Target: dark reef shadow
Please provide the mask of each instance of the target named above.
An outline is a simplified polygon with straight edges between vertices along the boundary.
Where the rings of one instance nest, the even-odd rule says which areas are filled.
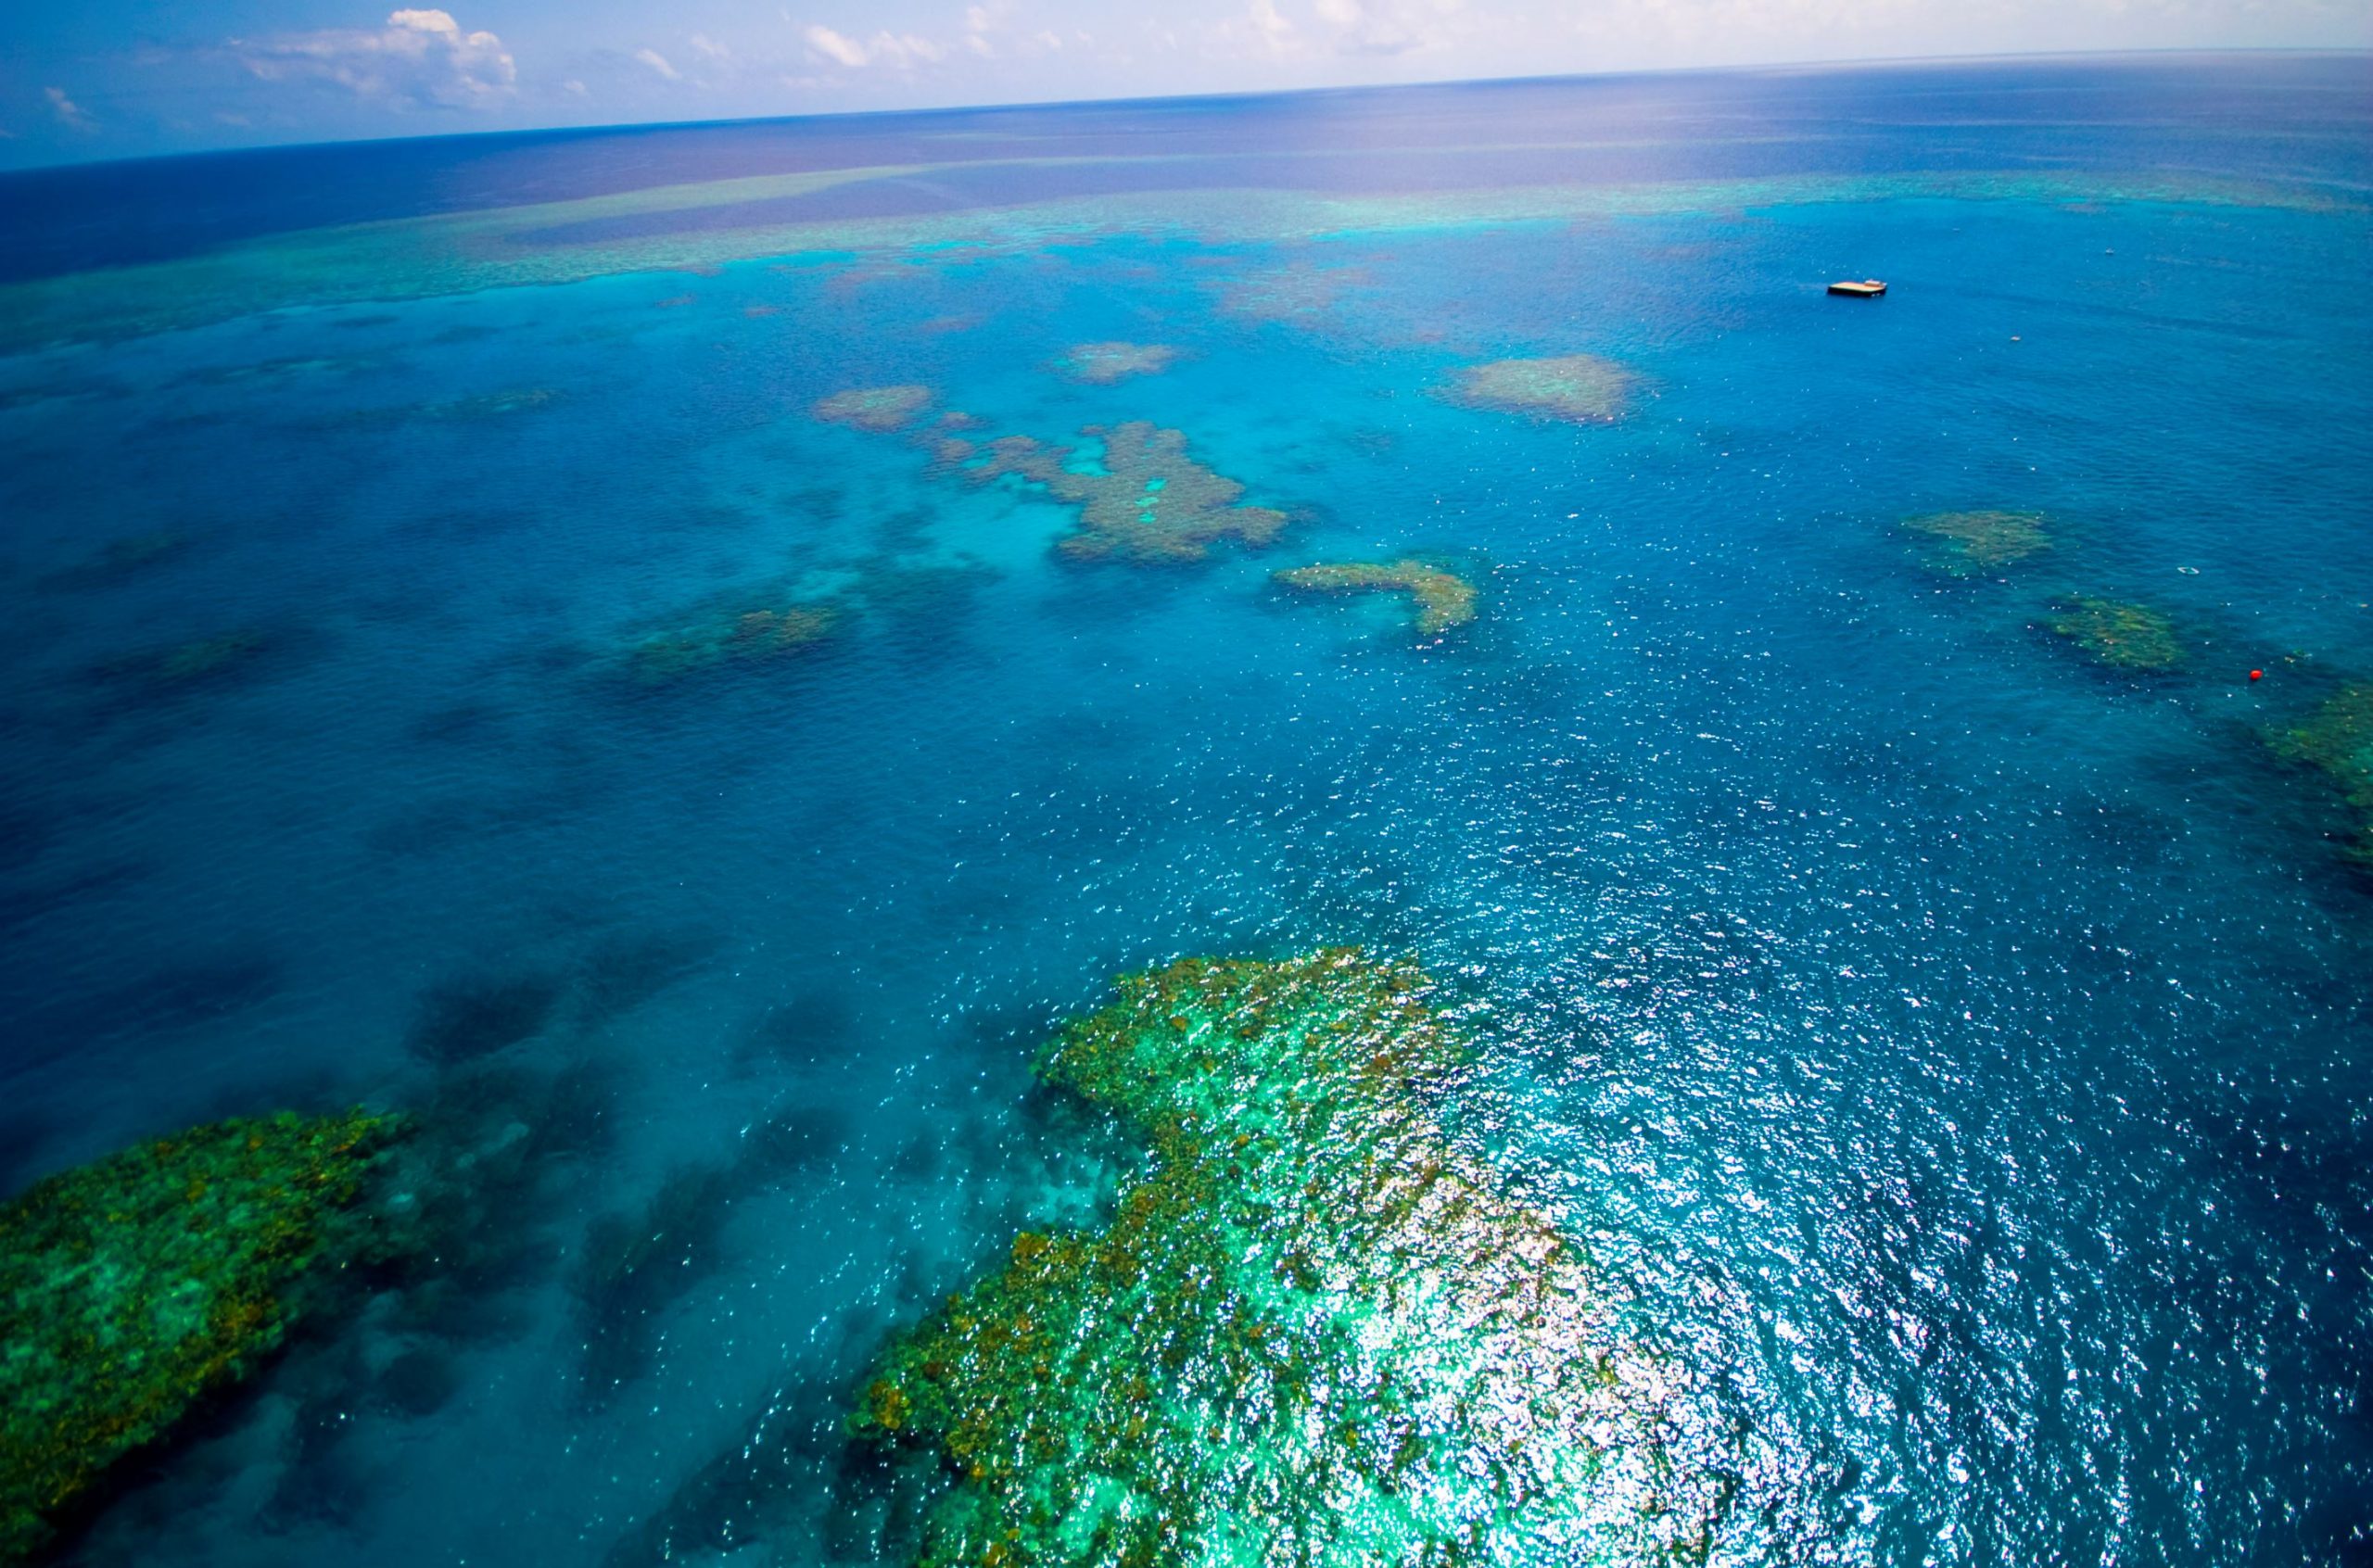
[[[98,866],[25,887],[0,893],[0,936],[6,936],[28,925],[43,921],[80,902],[134,883],[155,873],[155,864],[145,861],[125,861]]]
[[[0,873],[11,872],[38,858],[58,838],[57,828],[54,818],[18,807],[0,806]]]
[[[479,1060],[539,1034],[548,1025],[563,994],[560,982],[549,975],[532,972],[509,975],[469,975],[443,980],[422,991],[405,1045],[415,1057],[436,1066],[451,1067]]]
[[[778,1562],[911,1562],[921,1545],[921,1494],[903,1481],[899,1468],[876,1449],[853,1444],[846,1433],[847,1412],[854,1408],[855,1388],[845,1377],[813,1372],[769,1393],[746,1425],[746,1436],[681,1480],[667,1502],[620,1539],[603,1558],[603,1568],[655,1568],[703,1552],[726,1552],[765,1539]],[[874,1338],[880,1324],[862,1312],[850,1325],[852,1337]]]
[[[693,930],[615,936],[598,942],[576,967],[575,1015],[580,1027],[594,1028],[631,1012],[672,986],[692,976],[721,950],[722,942],[713,935]]]
[[[435,710],[417,718],[405,731],[408,741],[423,748],[480,744],[501,739],[504,710],[494,704],[482,702],[463,702]]]
[[[579,1391],[588,1410],[601,1410],[628,1384],[651,1373],[666,1312],[714,1277],[730,1257],[726,1231],[736,1207],[834,1158],[847,1144],[851,1125],[842,1113],[815,1106],[778,1112],[749,1132],[730,1160],[677,1166],[641,1210],[604,1212],[590,1222],[568,1281],[584,1347]]]
[[[270,950],[250,948],[165,965],[128,980],[76,994],[47,998],[23,1009],[6,1022],[11,1042],[0,1070],[24,1070],[83,1052],[99,1043],[128,1035],[165,1033],[217,1021],[259,1007],[282,992],[284,967]]]
[[[847,1056],[857,1038],[858,1013],[854,994],[843,986],[804,989],[763,1008],[741,1028],[730,1058],[737,1074],[800,1073]]]

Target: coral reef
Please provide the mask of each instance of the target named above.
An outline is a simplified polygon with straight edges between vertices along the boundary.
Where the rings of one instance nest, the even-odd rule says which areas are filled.
[[[402,1128],[394,1120],[352,1110],[339,1115],[226,1120],[159,1140],[39,1182],[0,1213],[0,1562],[26,1560],[91,1501],[95,1483],[124,1456],[161,1437],[201,1399],[247,1377],[323,1299],[323,1281],[380,1250],[379,1224],[359,1200],[374,1164]]]
[[[1478,594],[1474,584],[1456,575],[1408,558],[1389,563],[1360,563],[1318,564],[1275,573],[1275,581],[1292,589],[1318,592],[1394,591],[1408,594],[1414,604],[1419,634],[1431,639],[1474,619]]]
[[[1179,352],[1174,347],[1113,341],[1082,344],[1072,348],[1055,361],[1058,372],[1073,380],[1098,386],[1112,385],[1132,377],[1162,373],[1177,359]]]
[[[1632,372],[1611,360],[1586,353],[1549,358],[1503,360],[1463,368],[1440,394],[1453,403],[1544,420],[1589,424],[1613,422],[1623,414],[1636,379]]]
[[[2071,639],[2102,664],[2125,670],[2154,671],[2170,669],[2182,662],[2184,652],[2172,622],[2164,614],[2146,606],[2086,596],[2075,596],[2056,602],[2050,630]]]
[[[2343,799],[2361,822],[2358,838],[2347,852],[2351,859],[2373,866],[2373,682],[2348,685],[2316,709],[2303,723],[2269,732],[2267,743],[2284,760],[2321,769],[2336,782]]]
[[[1923,562],[1930,569],[1956,576],[1970,576],[2016,563],[2050,547],[2041,513],[2001,511],[1979,511],[1934,513],[1905,519],[1904,529],[1919,537]]]
[[[875,432],[891,432],[902,428],[921,413],[931,403],[933,395],[928,387],[917,384],[851,389],[824,398],[813,405],[812,413],[819,420]]]
[[[640,641],[630,650],[629,667],[634,679],[644,684],[659,684],[726,664],[767,659],[819,641],[835,630],[841,613],[831,605],[793,604],[775,608],[730,608]]]
[[[978,465],[965,469],[977,481],[1010,474],[1045,487],[1051,495],[1082,509],[1080,529],[1059,542],[1060,552],[1074,560],[1115,559],[1139,564],[1202,560],[1212,542],[1231,536],[1253,547],[1270,543],[1288,520],[1282,511],[1238,504],[1245,487],[1187,458],[1184,433],[1138,420],[1112,427],[1088,426],[1082,433],[1103,441],[1102,472],[1078,472],[1072,464],[1073,448],[1047,445],[1027,436],[1007,436],[989,443]]]
[[[1580,1248],[1445,1134],[1429,1106],[1464,1070],[1467,1051],[1416,967],[1339,948],[1277,963],[1194,959],[1122,980],[1116,1004],[1067,1026],[1041,1060],[1042,1076],[1125,1123],[1148,1147],[1100,1233],[1019,1235],[1006,1267],[891,1344],[851,1421],[855,1431],[906,1453],[935,1453],[948,1469],[924,1524],[923,1564],[1134,1564],[1228,1562],[1361,1565],[1704,1560],[1735,1486],[1684,1441],[1685,1370],[1618,1341]]]

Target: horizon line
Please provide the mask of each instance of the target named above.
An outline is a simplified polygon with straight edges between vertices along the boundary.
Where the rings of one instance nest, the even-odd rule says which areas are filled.
[[[593,125],[553,125],[256,143],[240,145],[25,163],[0,171],[0,183],[26,176],[196,160],[410,144],[601,136],[640,132],[911,118],[952,114],[1040,111],[1095,107],[1240,102],[1468,88],[1807,71],[1901,69],[1970,64],[2272,57],[2373,57],[2373,46],[2268,45],[1852,57],[1774,60],[1754,63],[1435,79],[1424,81],[1332,84],[1227,92],[1122,95],[1058,99],[1022,99],[679,120],[621,120]]]

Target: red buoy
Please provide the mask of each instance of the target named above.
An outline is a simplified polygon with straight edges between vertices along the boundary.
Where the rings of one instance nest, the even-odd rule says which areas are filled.
[[[2254,682],[2261,680],[2264,673],[2262,669],[2253,669],[2249,672],[2248,677],[2250,681]]]

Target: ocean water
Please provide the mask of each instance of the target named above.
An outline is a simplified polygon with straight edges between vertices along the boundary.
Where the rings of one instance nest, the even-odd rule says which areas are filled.
[[[0,1184],[219,1115],[362,1101],[500,1132],[472,1244],[291,1351],[135,1474],[68,1550],[89,1564],[896,1562],[895,1509],[844,1434],[855,1390],[886,1337],[1002,1258],[1017,1229],[1097,1222],[1096,1164],[1030,1075],[1035,1046],[1125,972],[1188,955],[1273,956],[1339,942],[1415,958],[1475,1012],[1481,1069],[1445,1116],[1590,1252],[1633,1334],[1713,1382],[1766,1462],[1717,1562],[2334,1562],[2373,1552],[2373,891],[2342,784],[2268,745],[2373,668],[2373,75],[2363,57],[2187,57],[1579,81],[297,149],[0,178]],[[1098,430],[1148,420],[1285,526],[1184,563],[1073,559],[1078,507],[938,445],[1027,436],[1100,473]],[[1613,419],[1544,420],[1451,395],[1478,363],[1589,354],[1626,378]],[[1478,586],[1477,619],[1428,639],[1396,598],[1294,595],[1278,569],[1421,557]],[[1940,572],[1908,517],[1986,509],[2041,514],[2049,549],[1969,575]],[[2149,606],[2181,643],[2173,669],[2123,670],[2051,630],[2072,594]],[[826,398],[891,386],[930,399],[895,429],[832,420]],[[1104,383],[1065,372],[1080,344],[1170,348],[1161,367]],[[749,613],[827,616],[814,641],[753,651]],[[1823,283],[1868,275],[1884,300],[1828,298]]]

